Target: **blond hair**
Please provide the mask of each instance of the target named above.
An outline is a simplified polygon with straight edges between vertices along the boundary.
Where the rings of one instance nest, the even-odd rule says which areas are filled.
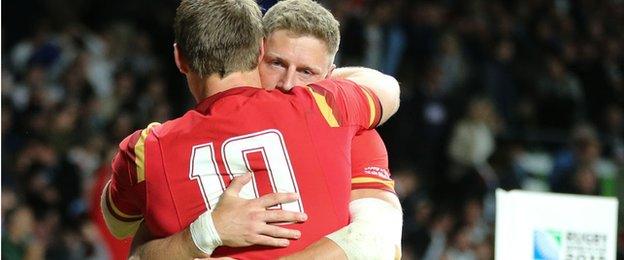
[[[195,72],[202,76],[207,76],[216,73],[223,77],[233,72],[242,71],[249,71],[257,67],[259,52],[263,35],[261,19],[261,12],[258,5],[252,0],[182,0],[176,11],[174,26],[175,40],[183,57],[188,61],[191,71]]]
[[[318,3],[311,0],[285,0],[276,4],[268,10],[262,20],[264,28],[265,37],[278,30],[286,30],[300,36],[312,36],[324,42],[330,55],[335,55],[338,49],[340,41],[339,23],[329,11]]]

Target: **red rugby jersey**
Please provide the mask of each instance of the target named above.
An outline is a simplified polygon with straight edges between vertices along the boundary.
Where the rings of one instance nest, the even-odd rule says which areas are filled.
[[[288,248],[279,248],[256,246],[241,248],[219,247],[212,256],[228,256],[244,259],[272,259],[301,250],[317,240],[349,223],[348,205],[351,187],[351,141],[357,132],[377,125],[381,116],[379,101],[373,93],[345,80],[326,80],[303,87],[297,87],[287,93],[248,87],[239,87],[211,96],[180,118],[161,124],[153,124],[127,137],[120,145],[120,150],[113,161],[113,176],[107,190],[106,211],[108,219],[121,226],[144,219],[149,230],[158,237],[168,236],[184,229],[208,208],[214,207],[218,199],[233,177],[254,171],[254,180],[240,191],[242,197],[253,198],[273,192],[299,192],[301,199],[296,202],[280,205],[282,209],[306,212],[309,217],[307,222],[285,225],[302,231],[302,239],[292,241]]]
[[[394,188],[394,182],[390,177],[390,172],[388,168],[388,154],[384,143],[376,130],[365,130],[356,134],[352,141],[351,157],[352,163],[352,189],[379,189],[395,193]]]

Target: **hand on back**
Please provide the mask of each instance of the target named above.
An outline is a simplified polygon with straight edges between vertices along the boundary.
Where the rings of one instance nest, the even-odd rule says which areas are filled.
[[[307,217],[306,213],[294,212],[268,208],[277,204],[295,201],[300,198],[294,193],[274,193],[265,195],[258,198],[249,200],[239,197],[239,193],[244,185],[248,183],[252,178],[252,174],[246,174],[233,179],[229,187],[224,192],[212,213],[214,223],[224,246],[237,247],[241,247],[253,245],[261,245],[281,247],[285,247],[289,245],[289,239],[298,239],[301,235],[299,231],[282,227],[271,223],[298,222],[306,221]]]

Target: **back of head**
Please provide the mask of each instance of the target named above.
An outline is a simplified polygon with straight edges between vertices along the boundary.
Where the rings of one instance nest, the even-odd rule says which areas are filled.
[[[260,53],[260,46],[263,35],[261,19],[262,15],[258,5],[252,0],[182,0],[176,12],[174,26],[175,40],[182,55],[188,63],[190,70],[202,76],[206,76],[217,73],[222,77],[234,72],[254,70],[257,66]]]
[[[279,30],[287,30],[299,36],[312,36],[326,43],[329,56],[334,56],[338,49],[340,41],[339,23],[328,10],[316,2],[311,0],[285,0],[279,2],[269,9],[262,20],[264,27],[265,36]]]

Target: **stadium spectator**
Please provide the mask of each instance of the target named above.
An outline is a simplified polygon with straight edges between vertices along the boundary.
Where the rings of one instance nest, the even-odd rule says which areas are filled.
[[[448,150],[451,161],[451,165],[448,170],[448,177],[449,185],[448,192],[451,194],[450,199],[459,203],[463,203],[465,199],[475,196],[479,198],[484,198],[486,192],[494,186],[497,181],[496,176],[488,162],[489,158],[495,150],[495,134],[499,128],[499,120],[489,100],[480,98],[475,98],[469,103],[465,117],[459,121],[455,127],[450,141]]]
[[[458,225],[451,233],[450,238],[451,238],[449,247],[446,250],[443,257],[440,259],[449,260],[453,259],[462,260],[476,260],[476,255],[474,249],[474,245],[470,239],[470,233],[467,227],[462,225]]]
[[[601,151],[601,146],[597,136],[593,127],[586,125],[580,125],[574,131],[570,149],[559,152],[555,159],[553,171],[550,175],[550,181],[551,189],[556,192],[570,192],[575,191],[581,187],[576,187],[578,182],[574,176],[588,181],[592,180],[589,173],[594,176],[599,162]],[[590,171],[582,169],[592,169]],[[585,187],[584,191],[589,190]]]
[[[538,82],[538,99],[540,114],[540,122],[543,127],[550,127],[562,129],[567,129],[573,126],[574,123],[582,119],[585,112],[584,102],[585,98],[582,88],[577,78],[569,72],[558,58],[552,57],[546,61],[547,73]]]
[[[19,206],[7,213],[4,225],[5,227],[2,237],[2,259],[43,259],[45,254],[45,248],[40,241],[33,240],[34,233],[36,228],[32,211],[27,206]]]

